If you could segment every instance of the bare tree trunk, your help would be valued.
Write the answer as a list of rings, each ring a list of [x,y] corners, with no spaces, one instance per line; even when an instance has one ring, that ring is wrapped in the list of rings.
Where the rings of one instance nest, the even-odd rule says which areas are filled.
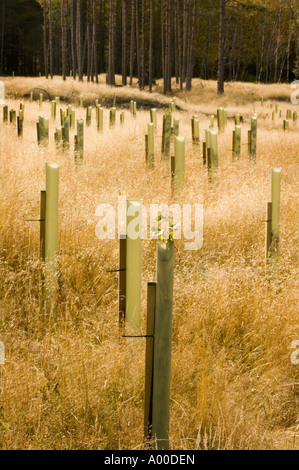
[[[76,39],[77,57],[78,69],[79,81],[83,81],[83,77],[82,56],[82,49],[81,28],[81,0],[77,0],[77,14],[76,35]]]
[[[187,64],[188,51],[189,35],[189,1],[191,0],[184,0],[183,17],[183,52],[182,73],[182,83],[186,82]],[[181,87],[182,89],[182,84]]]
[[[164,93],[171,92],[172,65],[172,59],[171,61],[172,55],[171,53],[172,49],[172,25],[171,4],[171,0],[167,0],[167,9],[166,30],[166,81],[166,87],[164,83]]]
[[[109,25],[109,42],[108,65],[108,69],[107,78],[106,80],[108,85],[113,86],[115,85],[115,38],[114,40],[115,32],[115,7],[114,0],[110,0],[110,4]]]
[[[161,0],[161,49],[162,67],[162,76],[165,83],[165,50],[164,31],[164,0]]]
[[[62,0],[61,5],[61,35],[62,55],[62,76],[63,80],[66,80],[66,23],[65,19],[66,19],[65,11],[66,9],[65,0]]]
[[[189,53],[187,69],[186,86],[186,90],[190,92],[192,85],[192,81],[194,66],[194,60],[195,53],[194,55],[195,37],[196,22],[197,16],[197,4],[196,0],[192,0],[191,9],[192,7],[192,15],[190,40]]]
[[[50,74],[52,80],[53,78],[53,29],[52,10],[52,0],[49,0],[49,45],[50,65]]]
[[[132,86],[133,82],[134,62],[134,58],[135,38],[135,0],[131,0],[131,35],[130,54],[130,86]]]
[[[43,0],[43,36],[44,56],[44,62],[45,76],[47,80],[48,78],[48,54],[47,35],[47,7],[46,0]]]
[[[225,42],[225,34],[226,12],[226,0],[220,0],[220,23],[219,44],[219,48],[218,71],[218,83],[217,88],[218,94],[223,94],[224,92],[224,64]]]
[[[122,85],[125,86],[127,85],[127,0],[123,0],[122,3]]]
[[[93,0],[93,52],[92,50],[93,56],[94,71],[96,82],[97,84],[98,82],[98,72],[97,53],[97,0]]]
[[[145,0],[142,0],[142,12],[141,14],[142,18],[141,37],[142,44],[141,47],[141,70],[140,85],[140,89],[144,91],[145,77]]]
[[[139,86],[140,88],[141,78],[140,57],[140,53],[139,36],[139,19],[138,4],[138,0],[135,0],[135,7],[136,25],[135,23],[136,29],[136,46],[137,66],[137,70],[138,76]]]
[[[91,78],[92,66],[92,51],[90,33],[90,1],[92,0],[88,0],[87,6],[86,25],[86,33],[87,53],[87,81],[89,82]]]
[[[149,92],[152,92],[153,78],[153,28],[154,4],[154,0],[150,0],[150,25],[149,30],[150,28],[149,35]]]
[[[76,63],[75,44],[74,24],[74,0],[71,0],[70,10],[71,16],[70,14],[70,18],[71,42],[72,62],[72,66],[73,76],[75,80],[76,78]]]
[[[3,73],[3,61],[4,43],[4,37],[5,19],[5,0],[3,0],[2,20],[2,24],[1,39],[1,49],[0,66],[0,77]]]

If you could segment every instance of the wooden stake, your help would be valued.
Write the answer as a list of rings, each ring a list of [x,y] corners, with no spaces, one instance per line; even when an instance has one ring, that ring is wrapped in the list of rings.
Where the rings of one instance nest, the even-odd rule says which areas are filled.
[[[271,257],[274,262],[278,261],[279,255],[279,242],[280,220],[280,195],[281,173],[281,169],[277,168],[271,168],[271,200],[272,204],[271,221],[271,232],[272,236],[271,253]]]
[[[148,283],[147,294],[147,321],[146,342],[145,365],[145,386],[144,409],[144,440],[151,439],[152,429],[152,415],[153,393],[153,374],[154,352],[154,343],[155,321],[156,297],[156,282]]]
[[[185,174],[185,137],[175,137],[174,140],[174,192],[173,197],[174,201],[179,202],[183,200],[184,196]]]
[[[44,190],[40,192],[40,256],[43,261],[45,261],[45,227],[46,199],[46,191]]]
[[[126,236],[121,236],[120,240],[119,249],[119,319],[120,329],[123,329],[126,316]]]
[[[148,133],[148,162],[152,170],[154,167],[154,124],[152,123],[148,123],[147,127]]]

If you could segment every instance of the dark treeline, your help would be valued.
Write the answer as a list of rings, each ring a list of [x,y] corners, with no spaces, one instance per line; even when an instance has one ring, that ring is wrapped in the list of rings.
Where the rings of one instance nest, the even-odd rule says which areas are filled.
[[[91,81],[97,81],[99,74],[106,73],[108,84],[115,85],[115,74],[121,75],[123,85],[131,84],[134,76],[138,78],[140,88],[151,88],[156,78],[164,77],[164,92],[171,91],[171,80],[173,76],[181,88],[191,89],[192,78],[218,79],[218,91],[222,92],[224,80],[270,82],[291,81],[299,74],[299,0],[0,0],[0,75],[19,75],[34,76],[40,73],[49,77],[60,74],[64,78],[72,73],[75,78],[82,79],[84,74]]]

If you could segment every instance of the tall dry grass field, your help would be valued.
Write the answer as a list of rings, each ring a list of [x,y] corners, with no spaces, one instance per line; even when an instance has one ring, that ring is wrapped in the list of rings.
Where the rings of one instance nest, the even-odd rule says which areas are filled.
[[[7,93],[18,93],[19,100],[7,99],[8,108],[19,109],[19,101],[25,102],[24,136],[18,139],[16,127],[0,120],[0,338],[6,346],[6,364],[1,368],[0,391],[0,449],[144,449],[143,426],[145,341],[141,338],[119,338],[117,274],[110,272],[118,268],[118,240],[98,240],[95,234],[97,205],[108,202],[117,209],[118,197],[141,198],[148,209],[151,203],[171,203],[170,166],[161,162],[161,133],[163,110],[158,111],[155,170],[151,171],[145,166],[144,137],[149,119],[149,110],[139,110],[136,121],[125,110],[125,126],[119,126],[119,110],[115,129],[109,129],[109,109],[104,112],[104,134],[97,133],[94,108],[91,128],[85,128],[85,162],[79,167],[74,165],[73,130],[69,152],[57,150],[53,137],[55,125],[59,125],[59,107],[56,123],[50,122],[50,141],[47,147],[37,146],[36,123],[38,115],[51,118],[50,102],[45,102],[40,110],[37,102],[23,100],[22,95],[39,88],[52,87],[53,96],[66,96],[75,104],[76,118],[85,117],[85,111],[77,107],[79,94],[91,101],[103,94],[110,99],[115,93],[127,100],[138,98],[150,103],[152,96],[128,88],[112,90],[103,85],[63,83],[57,78],[52,82],[17,79],[5,81]],[[284,116],[291,103],[277,100],[292,93],[289,87],[229,84],[225,97],[217,99],[215,82],[197,82],[191,96],[176,92],[180,109],[175,114],[180,120],[180,134],[186,138],[186,204],[202,203],[204,207],[204,236],[202,249],[195,251],[186,251],[182,240],[175,243],[175,265],[171,394],[170,449],[299,449],[299,366],[291,363],[292,341],[299,340],[298,309],[298,164],[299,123],[287,132],[282,131],[282,119],[271,120],[270,102],[277,103]],[[46,315],[42,303],[42,264],[39,258],[39,192],[45,188],[45,162],[56,161],[60,166],[59,222],[59,300],[56,314]],[[213,189],[208,183],[207,170],[203,167],[201,149],[194,149],[191,142],[191,115],[198,112],[202,140],[210,118],[221,104],[227,107],[229,119],[225,133],[219,136],[219,186]],[[282,168],[280,261],[272,275],[265,271],[265,234],[266,204],[270,199],[270,172],[272,167]],[[142,306],[142,334],[146,324],[146,284],[156,277],[156,241],[143,240]],[[256,166],[250,162],[247,152],[247,131],[252,112],[258,113],[258,149]],[[242,131],[243,143],[240,163],[232,162],[232,144],[233,116],[237,111],[243,116]],[[159,83],[153,99],[165,105],[171,99],[159,96]],[[264,108],[259,102],[261,94],[265,97]]]

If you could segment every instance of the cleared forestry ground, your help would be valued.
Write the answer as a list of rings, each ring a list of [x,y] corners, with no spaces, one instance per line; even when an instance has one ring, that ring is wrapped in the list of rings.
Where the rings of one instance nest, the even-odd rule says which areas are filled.
[[[171,97],[161,96],[159,82],[153,95],[130,88],[115,88],[71,81],[17,78],[4,79],[9,109],[18,109],[20,101],[25,103],[24,135],[18,139],[16,127],[2,122],[2,106],[0,120],[0,338],[6,346],[6,364],[1,368],[0,391],[0,449],[143,449],[144,358],[145,340],[119,337],[117,274],[110,272],[118,268],[118,240],[98,240],[95,234],[97,205],[104,203],[112,204],[117,210],[118,196],[141,198],[148,209],[151,203],[171,203],[170,165],[161,162],[161,134],[163,109],[157,110],[158,126],[155,142],[155,169],[151,171],[145,164],[144,137],[150,117],[148,107],[152,100],[167,107]],[[202,203],[204,208],[203,247],[195,252],[185,250],[183,241],[175,241],[175,260],[170,432],[170,449],[299,449],[299,366],[291,363],[292,342],[299,339],[298,312],[298,165],[299,123],[284,133],[282,125],[287,109],[298,109],[289,102],[293,91],[289,85],[271,85],[227,84],[225,97],[217,98],[216,83],[195,81],[192,94],[173,90],[181,110],[174,113],[180,120],[180,134],[186,138],[186,182],[185,203]],[[137,109],[137,120],[125,110],[125,126],[119,126],[119,111],[115,128],[109,129],[109,108],[104,110],[104,133],[97,133],[94,108],[91,127],[85,127],[84,163],[80,166],[74,164],[74,133],[72,129],[70,151],[56,150],[54,131],[59,124],[59,105],[55,124],[51,119],[51,103],[41,105],[22,98],[35,89],[43,89],[56,96],[67,97],[61,108],[73,103],[77,119],[86,117],[86,111],[78,107],[79,95],[86,101],[113,99],[114,94],[129,105],[131,99],[146,100],[146,109]],[[59,304],[55,315],[48,317],[42,307],[42,264],[39,258],[39,222],[39,195],[45,184],[45,162],[56,161],[60,166],[59,221]],[[193,147],[191,140],[191,116],[199,114],[201,142],[213,116],[221,105],[227,107],[229,120],[225,132],[219,136],[219,187],[211,188],[202,159],[202,148]],[[266,204],[270,199],[270,171],[274,166],[282,169],[281,200],[280,262],[272,276],[264,270]],[[156,277],[156,241],[143,240],[142,303],[142,333],[146,323],[146,284]],[[258,145],[256,166],[248,159],[247,134],[251,114],[258,114]],[[243,116],[241,161],[232,162],[233,116],[238,112]],[[37,146],[36,125],[38,115],[50,118],[50,139],[47,147]],[[272,122],[270,103],[282,110],[282,117]],[[260,96],[264,96],[265,102],[261,107]]]

